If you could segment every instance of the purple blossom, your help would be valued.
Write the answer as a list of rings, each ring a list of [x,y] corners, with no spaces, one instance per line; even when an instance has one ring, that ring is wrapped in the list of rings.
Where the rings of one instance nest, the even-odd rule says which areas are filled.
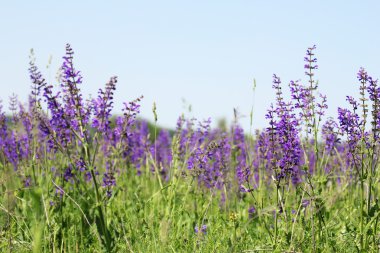
[[[322,136],[325,142],[325,150],[330,154],[335,154],[334,148],[336,148],[337,144],[340,142],[338,128],[338,124],[331,118],[329,118],[324,124],[322,127]]]
[[[110,128],[110,119],[111,113],[113,106],[113,98],[114,90],[116,89],[117,77],[115,76],[116,77],[111,77],[110,81],[106,84],[106,86],[105,90],[99,89],[98,96],[98,98],[93,100],[93,104],[94,116],[92,123],[92,127],[96,128],[100,131],[105,132],[109,130]]]
[[[172,160],[171,141],[169,131],[165,130],[161,130],[158,135],[156,141],[155,139],[155,143],[151,145],[151,150],[152,156],[155,160],[156,165],[160,168],[160,172],[163,178],[167,180],[169,179],[169,167]]]
[[[247,155],[246,144],[245,140],[244,131],[239,125],[235,125],[233,129],[233,139],[234,149],[236,160],[236,175],[240,186],[247,182],[249,182],[249,176],[251,175],[251,171],[250,167],[247,163]],[[245,189],[241,187],[240,187],[240,189]]]
[[[304,67],[307,71],[304,73],[310,78],[309,83],[310,81],[310,87],[313,87],[311,88],[316,89],[315,82],[312,78],[314,75],[313,70],[318,69],[317,60],[318,59],[314,57],[314,51],[316,48],[315,44],[314,46],[308,48],[306,52],[306,56],[303,60],[307,63],[304,65]]]
[[[71,165],[69,166],[65,169],[63,177],[64,177],[65,181],[69,182],[73,182],[74,178],[75,180],[75,175],[73,170],[71,166]]]
[[[112,188],[116,186],[116,180],[113,172],[109,170],[107,170],[107,171],[103,176],[103,183],[102,185],[105,189],[106,187],[106,194],[109,199],[112,195]]]
[[[195,234],[203,233],[201,234],[205,235],[207,234],[207,225],[203,224],[202,223],[200,230],[197,224],[194,229]]]
[[[282,93],[278,92],[281,90],[279,79],[276,75],[274,75],[273,86],[277,92],[277,107],[275,108],[271,107],[268,111],[266,118],[269,119],[269,125],[271,126],[266,129],[270,137],[270,143],[272,155],[271,160],[271,166],[276,175],[276,179],[279,181],[289,175],[293,177],[297,177],[298,167],[301,161],[301,145],[298,133],[299,122],[295,115],[293,103],[285,103],[282,97]],[[276,152],[278,146],[282,151],[280,156],[280,152]],[[298,180],[293,181],[297,182]]]
[[[251,208],[250,206],[248,210],[249,218],[253,218],[256,212],[256,208],[253,206],[251,206]]]
[[[26,176],[23,180],[24,187],[28,188],[29,187],[31,186],[32,182],[31,177],[30,176]]]

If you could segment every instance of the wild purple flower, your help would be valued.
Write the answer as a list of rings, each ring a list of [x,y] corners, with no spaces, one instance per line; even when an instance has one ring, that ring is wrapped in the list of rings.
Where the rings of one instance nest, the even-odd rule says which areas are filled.
[[[194,232],[197,234],[201,233],[205,235],[207,234],[207,225],[203,224],[202,223],[200,230],[197,224],[196,227],[195,225]]]
[[[361,67],[359,70],[358,75],[357,73],[357,77],[360,82],[365,81],[363,82],[367,82],[369,77],[367,71],[365,71],[365,69]]]
[[[339,124],[341,132],[347,136],[347,140],[350,152],[354,161],[354,162],[358,160],[356,149],[358,148],[358,144],[359,142],[362,138],[362,134],[361,130],[362,122],[359,116],[355,111],[353,112],[347,109],[338,108],[338,116]]]
[[[298,126],[299,124],[294,112],[294,106],[290,103],[285,103],[282,96],[279,78],[274,74],[273,86],[276,90],[277,94],[277,107],[273,109],[273,104],[266,115],[266,118],[270,120],[269,125],[271,126],[267,128],[267,132],[270,137],[270,143],[272,156],[270,164],[276,175],[276,179],[279,181],[289,175],[293,177],[296,176],[297,169],[301,161],[301,146],[298,134]],[[281,153],[277,152],[277,147],[281,148],[282,152]]]
[[[26,135],[31,139],[33,135],[32,133],[33,125],[32,120],[32,116],[30,113],[25,110],[24,105],[23,107],[20,103],[19,108],[19,116],[24,128]]]
[[[181,116],[177,119],[176,128],[176,132],[179,133],[182,129],[184,125],[185,121],[185,119],[183,115]]]
[[[116,187],[116,180],[114,174],[111,170],[107,168],[107,171],[104,173],[103,178],[103,183],[102,185],[105,189],[106,187],[106,194],[109,199],[112,195],[112,189],[115,185]]]
[[[213,188],[222,189],[226,182],[227,178],[227,171],[228,169],[227,160],[230,154],[230,147],[228,139],[224,136],[219,140],[214,139],[213,134],[214,136],[215,132],[210,134],[210,140],[212,140],[202,152],[201,159],[201,164],[198,163],[195,169],[195,174],[198,173],[198,177],[199,183],[203,185],[208,188]]]
[[[324,116],[326,109],[328,109],[327,101],[327,97],[325,95],[319,94],[320,97],[322,101],[321,102],[316,104],[317,109],[316,114],[320,115],[319,116],[319,121],[321,121],[322,116]]]
[[[82,172],[86,171],[87,169],[86,163],[85,162],[83,158],[81,156],[76,162],[77,171],[78,170]]]
[[[129,130],[129,133],[125,140],[126,141],[125,145],[125,149],[123,153],[124,157],[137,169],[137,173],[140,174],[141,172],[141,165],[145,163],[146,159],[146,152],[149,148],[150,142],[148,137],[149,133],[148,125],[146,121],[139,121],[135,123],[135,127],[133,130]]]
[[[372,77],[368,76],[367,79],[369,84],[367,88],[368,94],[369,92],[369,97],[372,103],[372,108],[371,112],[372,118],[372,131],[374,140],[376,143],[379,139],[380,119],[380,87],[378,87],[378,79],[374,80]]]
[[[32,182],[31,181],[31,177],[30,176],[26,176],[23,180],[24,187],[26,188],[30,187]]]
[[[169,131],[165,130],[161,130],[159,133],[155,142],[151,147],[150,149],[152,154],[152,156],[155,160],[156,164],[160,169],[160,172],[164,179],[168,180],[169,178],[169,167],[172,160],[171,141],[170,134],[169,136]]]
[[[61,68],[62,72],[61,81],[62,96],[63,100],[63,105],[67,121],[70,121],[71,127],[76,130],[79,130],[79,126],[85,126],[89,119],[89,115],[85,113],[86,111],[84,108],[83,98],[78,85],[82,83],[82,77],[79,71],[75,70],[73,62],[73,58],[74,52],[69,43],[66,46],[66,55],[63,57],[64,61]],[[81,135],[85,133],[80,132]]]
[[[90,171],[86,171],[88,172],[85,172],[85,178],[86,182],[90,182],[92,179],[92,175]],[[96,171],[95,175],[99,175],[99,172]]]
[[[249,182],[249,176],[251,175],[251,171],[250,167],[247,163],[247,157],[246,144],[245,140],[244,131],[239,125],[235,125],[233,128],[233,140],[234,148],[233,148],[235,156],[236,162],[236,175],[240,186],[247,182]]]
[[[357,101],[351,96],[346,96],[346,99],[353,108],[354,111],[358,109],[359,105]]]
[[[253,218],[256,212],[256,208],[253,206],[251,206],[251,208],[250,206],[248,210],[249,218]]]
[[[313,110],[314,96],[312,96],[312,90],[308,87],[301,84],[299,80],[295,81],[291,81],[289,84],[290,91],[291,93],[291,97],[294,102],[294,109],[300,109],[299,116],[306,124],[307,132],[311,132],[312,124],[313,120],[312,119],[314,114]],[[324,109],[328,106],[325,103],[326,101],[323,101],[323,103],[318,105],[320,109],[319,113],[321,117],[324,113]],[[323,97],[324,100],[327,98]]]
[[[302,206],[305,208],[309,206],[310,204],[310,200],[306,199],[303,199],[302,202]]]
[[[11,131],[11,133],[7,135],[3,141],[3,149],[4,155],[8,162],[13,165],[14,170],[16,171],[18,170],[18,166],[21,160],[21,154],[23,153],[21,149],[22,147],[20,142],[19,142],[16,134],[15,131]]]
[[[275,74],[273,74],[273,83],[272,88],[275,89],[276,94],[277,108],[283,108],[284,104],[283,98],[283,94],[281,84],[281,79]]]
[[[222,189],[226,184],[228,179],[227,179],[229,167],[229,162],[231,158],[231,148],[230,141],[227,134],[222,133],[221,139],[216,146],[214,151],[213,158],[213,162],[210,168],[207,172],[207,175],[209,179],[210,183],[218,189]]]
[[[325,142],[325,150],[330,154],[335,154],[334,147],[335,149],[336,145],[340,142],[340,140],[338,136],[338,125],[332,118],[328,118],[322,127],[322,136]]]
[[[65,193],[63,189],[60,187],[56,187],[55,195],[59,197],[60,198],[62,198]]]
[[[276,128],[277,121],[276,120],[276,111],[273,106],[273,104],[271,104],[269,109],[267,111],[267,115],[266,113],[265,118],[269,120],[269,127],[266,129],[269,133],[270,135],[274,134],[274,132]]]
[[[317,60],[318,59],[314,57],[314,51],[316,48],[315,44],[313,47],[309,47],[306,52],[306,56],[303,60],[307,63],[304,66],[304,67],[307,71],[304,73],[310,78],[309,82],[312,89],[316,89],[317,87],[315,84],[315,82],[312,77],[314,76],[313,70],[318,69]]]
[[[270,135],[269,137],[268,130],[266,131],[262,131],[257,138],[256,147],[257,156],[256,159],[259,163],[259,165],[263,167],[266,171],[270,170],[271,163],[273,155],[273,149],[271,146]],[[256,168],[259,169],[261,168]]]
[[[93,100],[93,104],[94,116],[92,123],[92,126],[100,131],[104,132],[109,130],[110,126],[110,121],[111,111],[113,107],[113,97],[114,91],[116,88],[117,78],[116,76],[111,78],[109,82],[106,85],[106,86],[105,90],[99,89],[98,96],[98,98]]]
[[[70,165],[65,169],[64,173],[63,178],[64,176],[65,181],[70,182],[74,183],[73,182],[74,178],[75,180],[75,175],[73,169],[71,165]]]
[[[30,78],[32,82],[31,101],[32,104],[36,105],[40,102],[40,98],[39,97],[41,93],[41,90],[47,85],[45,80],[42,76],[41,72],[40,72],[35,64],[35,60],[33,56],[29,64],[30,67],[29,68]]]
[[[208,158],[206,152],[202,149],[199,147],[194,150],[194,151],[190,156],[188,160],[188,167],[186,167],[190,170],[195,168],[204,169],[206,166],[207,161],[208,163]]]
[[[296,174],[294,169],[299,166],[301,159],[301,147],[300,140],[298,134],[298,122],[295,117],[294,113],[291,113],[293,107],[289,107],[289,110],[282,114],[277,126],[276,132],[278,136],[278,142],[284,153],[278,164],[280,169],[279,179],[285,177],[287,174],[292,175]]]
[[[208,137],[210,129],[211,119],[212,118],[207,118],[209,119],[202,121],[204,122],[198,122],[199,126],[198,131],[199,138],[198,140],[199,144],[203,143],[204,140]]]
[[[269,127],[265,129],[269,137],[268,140],[269,143],[267,152],[267,156],[269,160],[269,168],[274,171],[277,167],[277,163],[278,159],[279,159],[277,150],[278,148],[278,140],[276,130],[277,132],[277,127],[276,110],[273,106],[273,104],[272,103],[270,107],[267,111],[267,115],[266,113],[265,118],[269,120]]]
[[[17,111],[18,107],[19,104],[17,95],[15,94],[11,94],[13,95],[9,97],[9,109],[12,113],[14,124],[17,124],[19,120],[19,116]]]
[[[203,185],[209,188],[217,187],[221,185],[223,180],[223,166],[222,168],[220,153],[218,156],[216,155],[218,151],[221,147],[219,145],[216,141],[211,141],[205,145],[199,146],[192,151],[188,159],[187,164],[189,170],[191,170],[192,175],[198,179],[198,183]]]
[[[7,133],[7,119],[5,115],[5,112],[3,111],[3,107],[0,99],[0,144],[4,144],[3,143],[6,137]]]
[[[124,138],[128,136],[131,127],[135,122],[137,115],[140,111],[140,106],[138,103],[142,100],[143,96],[139,98],[135,99],[135,100],[128,103],[124,103],[124,108],[122,109],[124,116],[124,117],[119,119],[117,126],[117,129],[115,129],[121,137],[122,138]]]
[[[201,145],[202,144],[199,138],[200,137],[202,137],[202,133],[200,128],[197,132],[193,130],[194,123],[196,119],[195,118],[189,119],[185,119],[183,116],[178,119],[177,124],[177,129],[176,133],[179,138],[179,149],[178,151],[181,158],[184,158],[185,154],[188,150],[193,150],[197,148],[197,146]],[[202,139],[205,140],[205,138]]]
[[[60,94],[59,92],[53,95],[52,85],[45,85],[43,89],[43,96],[47,102],[47,106],[51,116],[50,119],[39,114],[39,128],[44,135],[49,139],[48,141],[50,149],[56,150],[59,145],[64,148],[71,142],[72,137],[71,135],[70,124],[67,120],[64,107],[61,104],[59,100]]]

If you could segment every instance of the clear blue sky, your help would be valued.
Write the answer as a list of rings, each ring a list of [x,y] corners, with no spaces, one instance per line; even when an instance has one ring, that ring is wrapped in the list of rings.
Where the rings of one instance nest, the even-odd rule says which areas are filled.
[[[123,101],[128,101],[141,95],[145,96],[142,105],[142,117],[153,119],[151,109],[154,100],[157,104],[160,125],[174,127],[178,116],[185,111],[182,98],[192,105],[192,116],[202,119],[210,117],[215,121],[225,116],[230,122],[233,117],[233,108],[239,108],[242,115],[248,115],[254,102],[254,127],[262,129],[267,123],[263,115],[275,96],[271,89],[272,73],[278,74],[286,85],[291,79],[304,79],[303,58],[307,47],[316,44],[320,68],[317,73],[321,91],[327,95],[330,108],[328,114],[335,117],[337,106],[345,106],[345,95],[357,94],[356,74],[360,66],[365,67],[372,76],[379,77],[380,41],[379,24],[380,5],[378,1],[303,1],[206,1],[143,1],[10,1],[0,0],[0,92],[0,96],[7,104],[9,95],[16,93],[22,101],[26,101],[30,85],[28,74],[28,57],[30,48],[34,48],[38,64],[49,79],[53,80],[64,53],[66,43],[70,42],[75,52],[76,67],[82,71],[84,77],[83,92],[96,95],[98,88],[103,86],[113,74],[120,77],[115,98],[115,112],[119,111]],[[254,101],[252,87],[254,77],[258,82]],[[240,120],[245,128],[249,129],[249,117]],[[45,68],[51,54],[52,64],[50,70]]]

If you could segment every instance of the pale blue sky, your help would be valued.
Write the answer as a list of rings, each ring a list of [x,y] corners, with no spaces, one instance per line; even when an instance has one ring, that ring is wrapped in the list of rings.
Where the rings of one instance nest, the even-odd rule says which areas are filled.
[[[6,103],[13,92],[19,95],[20,100],[26,101],[30,84],[28,73],[28,57],[30,48],[34,48],[38,64],[49,79],[53,80],[64,53],[66,43],[70,42],[74,50],[76,67],[83,72],[84,79],[83,90],[85,94],[95,94],[113,74],[120,77],[115,98],[115,112],[119,111],[123,101],[128,101],[141,95],[145,96],[142,105],[142,117],[153,119],[151,110],[153,101],[157,103],[159,122],[163,126],[174,127],[178,117],[184,110],[182,97],[193,106],[192,116],[202,119],[210,116],[214,121],[225,116],[230,121],[233,117],[233,108],[238,107],[242,115],[249,115],[253,101],[255,109],[254,128],[263,128],[267,123],[263,115],[275,96],[271,89],[272,73],[278,74],[286,85],[291,79],[304,79],[303,58],[307,47],[316,44],[320,68],[316,75],[320,82],[320,90],[328,96],[329,115],[335,116],[337,106],[345,106],[345,95],[357,94],[356,74],[360,66],[365,67],[372,76],[380,76],[379,62],[380,56],[379,14],[380,6],[379,1],[221,1],[165,1],[16,1],[6,1],[0,0],[0,76],[0,96]],[[258,81],[254,102],[252,86],[254,77]],[[45,70],[50,54],[53,56],[51,70]],[[249,117],[241,120],[245,128],[249,129]]]

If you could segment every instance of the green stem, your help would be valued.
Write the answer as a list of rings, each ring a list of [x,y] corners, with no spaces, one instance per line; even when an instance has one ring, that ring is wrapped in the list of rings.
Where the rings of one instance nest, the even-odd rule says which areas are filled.
[[[280,191],[279,186],[277,182],[276,187],[276,201],[275,218],[275,231],[274,246],[273,250],[276,250],[277,246],[278,230],[278,216],[277,209],[279,205],[279,189]]]

